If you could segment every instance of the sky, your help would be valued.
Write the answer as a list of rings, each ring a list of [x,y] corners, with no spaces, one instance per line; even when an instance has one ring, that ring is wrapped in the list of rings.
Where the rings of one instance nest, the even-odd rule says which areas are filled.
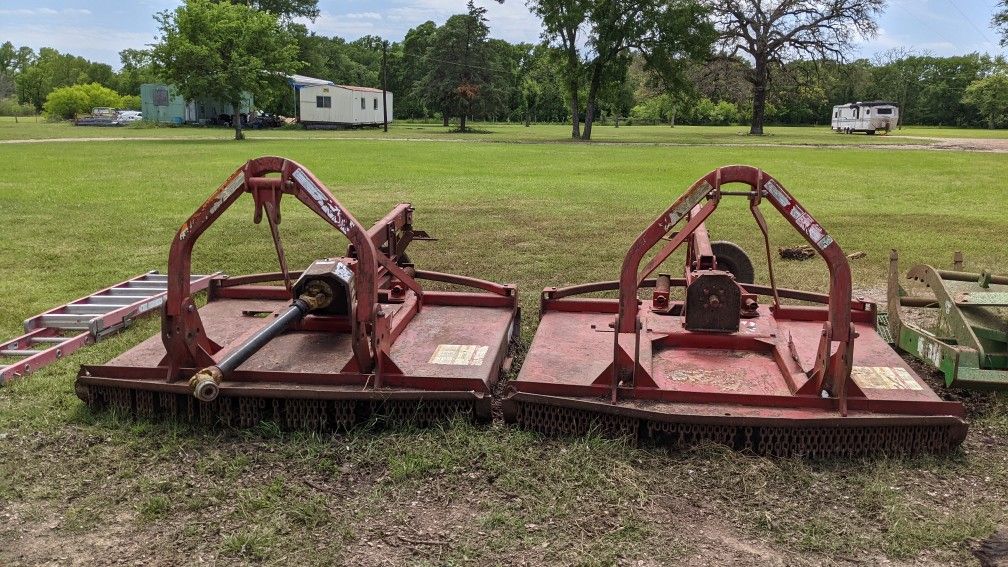
[[[10,41],[17,46],[26,45],[35,49],[47,46],[119,67],[118,51],[127,48],[142,48],[156,40],[156,27],[152,14],[179,6],[178,0],[0,0],[0,42]],[[1008,54],[998,43],[998,35],[989,23],[998,0],[889,0],[886,12],[880,19],[878,37],[857,43],[854,56],[869,57],[895,47],[910,47],[916,51],[945,56],[979,51],[994,54]],[[315,22],[306,22],[310,29],[321,35],[336,35],[352,40],[364,35],[378,35],[394,41],[402,39],[407,30],[428,20],[440,23],[452,14],[465,11],[465,0],[319,0],[321,15]],[[523,0],[505,0],[503,6],[489,0],[476,0],[486,7],[492,36],[510,41],[537,42],[540,32],[539,22],[526,8]]]

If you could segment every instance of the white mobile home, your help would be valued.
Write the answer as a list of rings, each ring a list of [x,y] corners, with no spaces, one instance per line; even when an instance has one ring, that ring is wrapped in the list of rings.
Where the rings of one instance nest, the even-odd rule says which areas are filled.
[[[890,131],[898,126],[899,118],[899,107],[895,103],[883,101],[872,101],[868,102],[858,102],[834,106],[831,126],[834,131],[847,133],[862,132],[869,134],[875,134],[877,130]]]
[[[307,128],[371,126],[383,124],[384,116],[383,108],[386,104],[388,109],[387,120],[391,123],[393,119],[393,96],[391,92],[384,92],[380,89],[365,87],[329,84],[321,85],[305,85],[298,89],[299,121]]]

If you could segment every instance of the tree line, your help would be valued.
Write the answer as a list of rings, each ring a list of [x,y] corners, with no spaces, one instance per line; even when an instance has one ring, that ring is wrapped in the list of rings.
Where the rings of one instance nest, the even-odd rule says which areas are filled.
[[[426,21],[409,30],[400,42],[369,35],[353,41],[316,34],[299,22],[319,15],[316,0],[187,0],[180,8],[155,15],[162,33],[152,48],[122,50],[120,70],[46,47],[37,51],[6,42],[0,46],[0,100],[14,101],[37,112],[44,110],[47,98],[59,87],[94,83],[122,95],[136,96],[142,82],[171,81],[189,98],[199,94],[230,100],[243,90],[252,91],[261,110],[292,116],[294,99],[284,77],[294,72],[347,84],[382,87],[382,52],[387,53],[386,85],[396,96],[396,119],[455,120],[462,131],[470,120],[525,122],[569,122],[573,138],[590,139],[597,120],[676,124],[749,124],[751,134],[762,134],[764,124],[828,124],[832,105],[861,100],[890,100],[901,105],[904,123],[969,127],[1008,126],[1008,66],[1003,58],[976,53],[945,58],[898,48],[869,59],[849,59],[856,38],[873,35],[884,0],[779,0],[770,3],[754,0],[527,0],[528,6],[543,24],[542,42],[513,43],[490,37],[486,9],[470,0],[463,11],[441,23]],[[1008,34],[1008,6],[1004,0],[992,23]],[[242,26],[269,40],[240,43]]]

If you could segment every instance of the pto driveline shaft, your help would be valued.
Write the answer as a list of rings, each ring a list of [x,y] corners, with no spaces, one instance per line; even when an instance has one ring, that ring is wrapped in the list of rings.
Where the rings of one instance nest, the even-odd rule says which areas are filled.
[[[189,384],[196,398],[208,402],[217,398],[221,380],[250,358],[272,339],[283,333],[291,326],[301,321],[310,312],[327,306],[333,297],[331,291],[323,283],[324,289],[320,286],[311,286],[288,307],[266,326],[260,330],[215,365],[202,369],[191,377]]]

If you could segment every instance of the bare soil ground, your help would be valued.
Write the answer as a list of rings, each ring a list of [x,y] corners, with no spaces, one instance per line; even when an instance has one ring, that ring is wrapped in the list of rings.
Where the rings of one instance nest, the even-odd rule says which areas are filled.
[[[21,469],[10,478],[21,498],[0,508],[0,561],[9,565],[172,565],[184,563],[269,563],[375,565],[488,563],[515,565],[571,564],[686,565],[943,565],[968,561],[969,546],[956,553],[925,551],[896,559],[881,551],[842,546],[823,552],[803,550],[801,537],[830,537],[799,531],[775,536],[753,530],[753,523],[772,529],[775,522],[794,525],[818,520],[793,511],[810,505],[841,510],[858,504],[816,480],[794,479],[806,489],[796,492],[772,484],[787,481],[787,474],[766,479],[767,471],[795,465],[720,454],[714,447],[674,459],[686,465],[652,469],[657,463],[639,464],[626,481],[636,493],[629,499],[600,497],[591,486],[582,486],[552,502],[548,495],[520,496],[476,461],[404,479],[379,464],[342,464],[325,473],[305,454],[299,462],[285,442],[223,435],[210,455],[194,451],[184,442],[158,451],[154,446],[125,447],[115,438],[97,436],[86,428],[70,428],[58,436],[8,434],[2,444],[50,465],[42,469],[28,462],[10,463]],[[913,478],[898,479],[891,489],[918,492],[929,503],[904,521],[927,520],[935,508],[949,510],[964,504],[957,493],[966,480],[975,485],[980,479],[943,479],[922,471]],[[700,475],[718,477],[718,482],[741,484],[756,497],[769,495],[761,518],[740,518],[733,510],[731,489],[720,495],[702,489],[694,479]],[[1006,452],[1003,439],[973,430],[964,452]],[[340,452],[340,439],[330,439],[319,448],[327,459]],[[865,538],[883,526],[864,525]],[[547,443],[542,449],[564,451],[561,445]],[[720,460],[734,462],[719,471]]]
[[[965,151],[976,151],[1002,153],[1008,151],[1008,139],[988,138],[952,138],[912,136],[901,136],[893,135],[892,138],[905,138],[909,140],[925,140],[930,143],[924,146],[913,144],[890,146],[885,147],[903,147],[917,149],[931,149]]]

